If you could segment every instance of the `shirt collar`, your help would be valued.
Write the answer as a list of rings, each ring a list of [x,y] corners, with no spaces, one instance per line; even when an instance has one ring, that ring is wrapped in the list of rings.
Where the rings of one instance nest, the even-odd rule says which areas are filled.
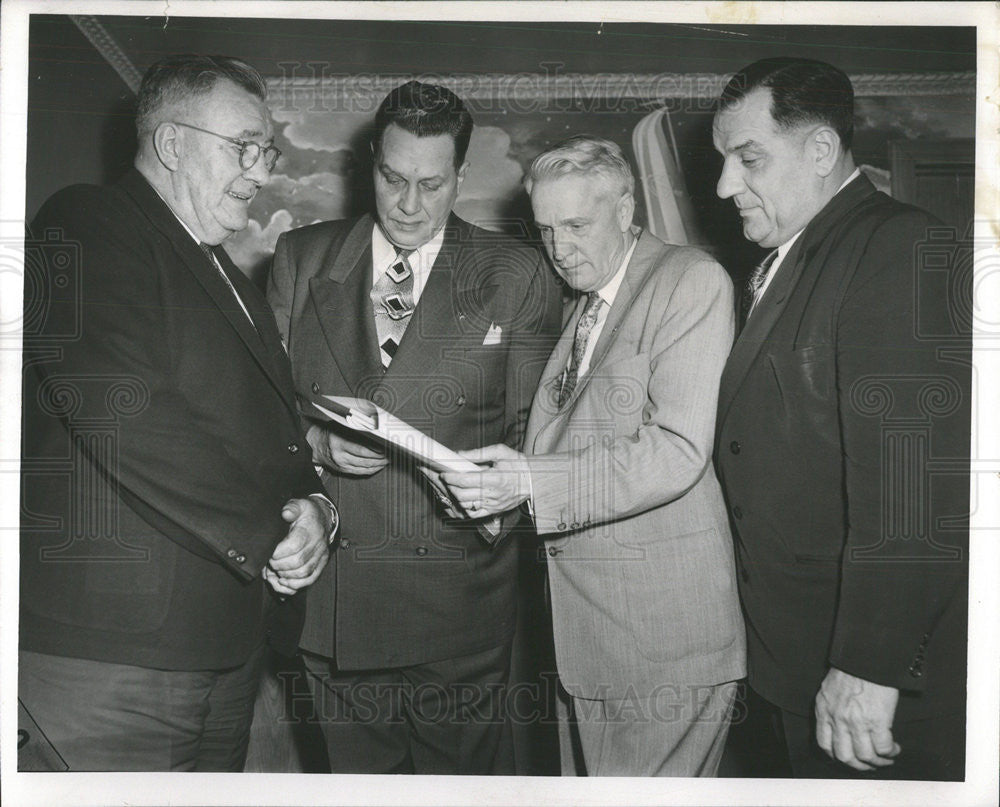
[[[184,229],[199,246],[203,242],[196,236],[192,229],[180,218],[156,188],[147,179],[147,182],[161,200],[167,207]]]
[[[637,244],[641,229],[637,227],[632,227],[631,232],[634,237],[631,245],[625,254],[619,268],[615,274],[598,292],[600,296],[607,304],[609,308],[613,304],[624,278],[628,266]]]
[[[407,259],[413,272],[417,274],[425,274],[430,271],[443,245],[445,230],[443,225],[432,238],[414,250]],[[372,241],[372,262],[373,268],[379,276],[394,262],[398,253],[398,248],[387,239],[377,221],[373,226]]]
[[[777,255],[774,264],[780,263],[784,258],[792,246],[805,228],[802,228],[797,232],[783,244],[777,247]],[[834,197],[838,194],[849,184],[855,179],[860,176],[860,168],[855,168],[853,172],[844,181],[835,192]]]

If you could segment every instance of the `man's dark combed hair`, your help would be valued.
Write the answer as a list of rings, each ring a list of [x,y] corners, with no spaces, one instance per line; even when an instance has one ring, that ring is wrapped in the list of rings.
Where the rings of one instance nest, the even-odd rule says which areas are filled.
[[[136,125],[140,137],[152,131],[158,123],[156,113],[166,105],[185,101],[211,91],[219,80],[228,80],[263,101],[267,96],[266,83],[258,71],[244,61],[227,56],[190,54],[179,54],[169,56],[153,64],[145,73],[138,92],[137,103]]]
[[[423,83],[414,80],[394,88],[381,103],[376,114],[372,144],[373,150],[377,155],[385,129],[392,123],[418,137],[433,136],[446,134],[453,138],[455,146],[455,164],[456,170],[464,162],[473,128],[473,118],[459,97],[443,86]]]
[[[729,109],[735,106],[748,94],[759,87],[770,89],[772,99],[771,113],[776,123],[785,130],[805,124],[824,123],[836,131],[845,150],[850,150],[853,138],[854,94],[850,80],[841,70],[821,61],[788,57],[776,57],[757,61],[737,72],[731,79],[720,96],[720,109]]]

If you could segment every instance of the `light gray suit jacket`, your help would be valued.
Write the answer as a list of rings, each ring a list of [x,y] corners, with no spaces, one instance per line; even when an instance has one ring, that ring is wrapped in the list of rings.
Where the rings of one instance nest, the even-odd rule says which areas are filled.
[[[586,300],[580,300],[547,364],[528,420],[525,448],[531,470],[535,527],[546,539],[557,663],[562,684],[575,696],[608,700],[656,694],[660,686],[714,684],[735,680],[745,675],[745,636],[736,589],[733,550],[726,509],[711,459],[719,380],[733,337],[732,285],[723,269],[705,253],[693,248],[668,245],[647,233],[641,234],[585,374],[562,410],[555,406],[560,377],[572,347],[576,321]]]

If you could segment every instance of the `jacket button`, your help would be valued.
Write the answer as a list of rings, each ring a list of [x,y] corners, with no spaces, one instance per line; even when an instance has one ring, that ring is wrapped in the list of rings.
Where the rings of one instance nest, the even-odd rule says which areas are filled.
[[[547,551],[550,557],[555,557],[563,551],[556,547],[549,547]]]
[[[575,530],[579,529],[580,525],[578,522],[575,522],[570,525],[570,530]]]
[[[350,540],[346,539],[342,539],[340,542],[340,548],[346,550],[350,548],[351,544]]]
[[[738,506],[734,506],[732,510],[733,515],[737,519],[741,519],[743,514],[742,509]]]
[[[246,560],[246,556],[242,554],[238,554],[234,559],[237,563],[241,564],[245,562]]]
[[[560,522],[560,523],[556,525],[556,529],[561,531],[566,530],[567,526],[565,522]]]
[[[917,678],[922,677],[922,666],[916,662],[911,664],[909,668],[909,672],[912,677]]]
[[[318,383],[314,381],[311,385],[311,391],[315,394],[319,394],[320,392],[320,387]]]
[[[295,454],[299,451],[299,447],[297,443],[293,442],[288,444],[287,448],[290,454]]]
[[[466,404],[467,400],[465,395],[459,395],[456,400],[457,406],[463,406]]]
[[[426,556],[428,551],[426,546],[418,546],[415,551],[418,556]]]
[[[237,554],[238,554],[236,550],[232,548],[229,548],[226,553],[228,558],[235,558]]]
[[[735,440],[730,443],[730,449],[733,454],[739,454],[741,449],[741,444]]]

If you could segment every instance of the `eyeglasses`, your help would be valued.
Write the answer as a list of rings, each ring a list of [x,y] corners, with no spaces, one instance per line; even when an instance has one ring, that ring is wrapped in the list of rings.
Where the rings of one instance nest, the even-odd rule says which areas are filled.
[[[203,128],[182,122],[174,122],[175,124],[206,133],[227,141],[239,147],[239,164],[243,170],[249,170],[254,166],[263,154],[265,166],[270,173],[273,169],[282,152],[274,145],[264,146],[255,142],[243,140],[222,135]]]

